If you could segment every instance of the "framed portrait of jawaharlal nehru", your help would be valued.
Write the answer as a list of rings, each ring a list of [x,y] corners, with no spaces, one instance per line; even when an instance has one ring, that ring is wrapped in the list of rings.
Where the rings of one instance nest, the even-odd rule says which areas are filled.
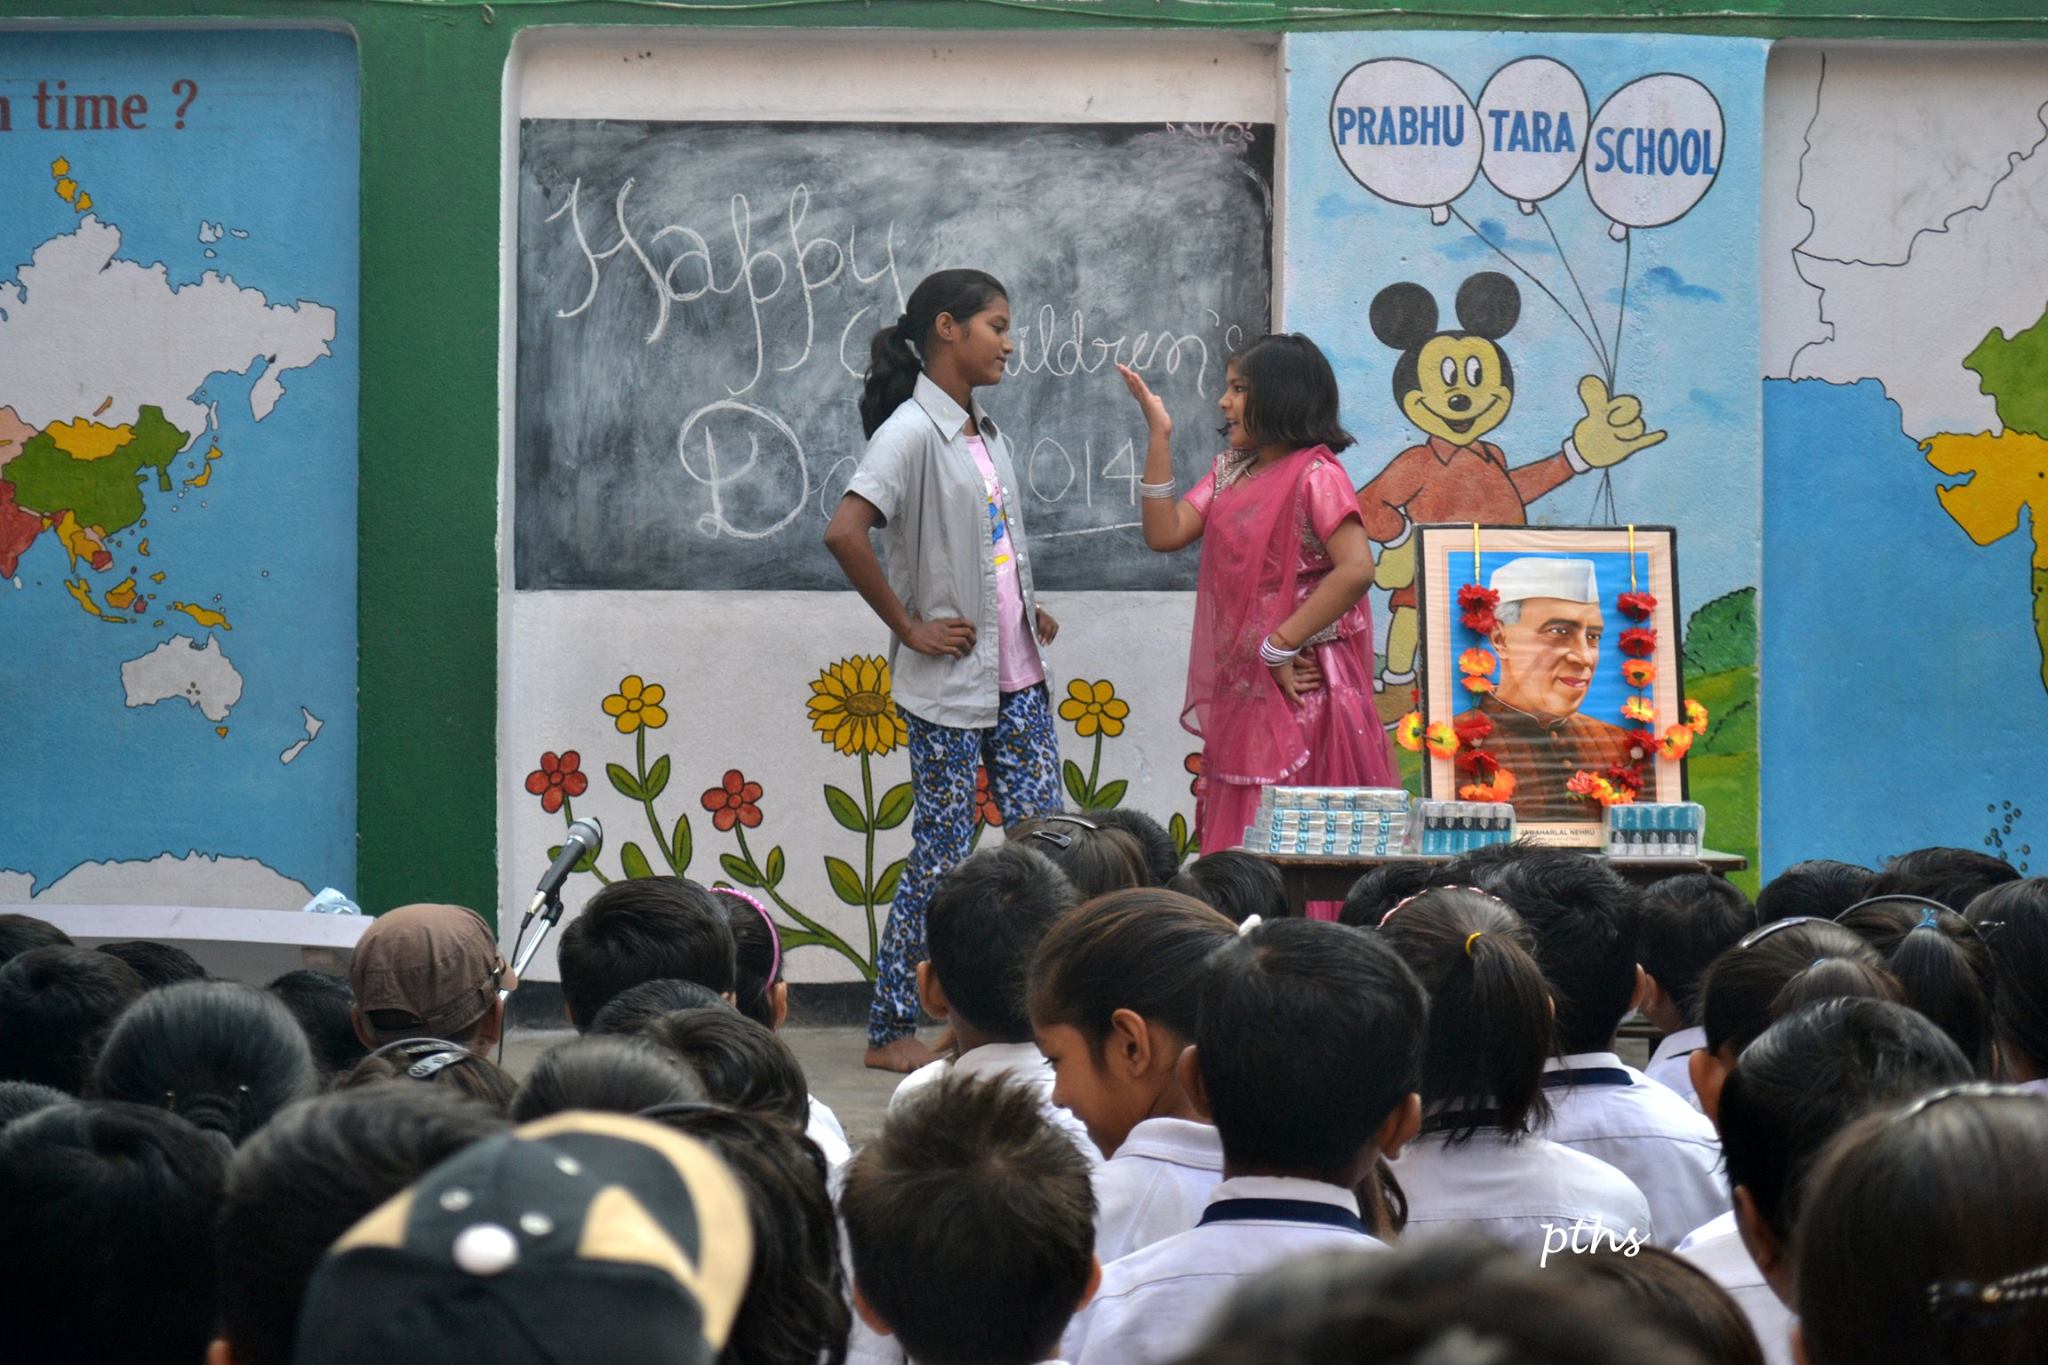
[[[1685,801],[1684,755],[1691,741],[1681,673],[1675,531],[1667,526],[1599,527],[1472,526],[1468,524],[1417,528],[1424,693],[1418,718],[1425,755],[1424,793],[1435,799],[1508,801],[1515,809],[1519,835],[1553,843],[1597,845],[1611,803]]]

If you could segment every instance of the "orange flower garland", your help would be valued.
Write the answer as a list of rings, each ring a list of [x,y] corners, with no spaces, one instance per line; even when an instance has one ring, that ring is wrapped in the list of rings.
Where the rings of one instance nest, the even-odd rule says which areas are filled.
[[[1409,752],[1420,752],[1424,746],[1424,723],[1420,711],[1411,711],[1402,717],[1396,726],[1393,735],[1396,743]]]
[[[1622,676],[1626,684],[1633,688],[1646,688],[1654,682],[1657,670],[1654,663],[1646,659],[1629,658],[1624,660],[1622,667]]]

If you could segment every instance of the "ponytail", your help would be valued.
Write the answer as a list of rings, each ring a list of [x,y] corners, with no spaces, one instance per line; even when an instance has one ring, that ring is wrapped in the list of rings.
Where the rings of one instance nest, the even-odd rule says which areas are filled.
[[[1984,940],[1969,921],[1946,906],[1924,897],[1896,895],[1872,898],[1844,912],[1838,921],[1878,950],[1903,989],[1905,1003],[1928,1017],[1946,1032],[1981,1071],[1988,1071],[1991,1031],[1992,959]]]
[[[916,381],[923,368],[922,356],[932,329],[941,313],[963,322],[978,313],[994,300],[1007,297],[1007,291],[994,276],[976,269],[948,269],[929,274],[912,292],[902,313],[894,323],[875,332],[870,344],[870,360],[859,405],[864,437],[870,437],[914,392]]]
[[[1991,889],[1973,900],[1964,914],[1983,938],[1994,964],[1993,1029],[2009,1077],[2016,1074],[2011,1063],[2019,1061],[2022,1075],[2039,1076],[2048,1072],[2048,878],[2030,878]]]
[[[130,1101],[172,1110],[198,1127],[239,1145],[287,1104],[317,1092],[319,1077],[305,1034],[287,1008],[267,991],[232,981],[198,979],[150,991],[118,1019],[96,1063],[95,1092],[99,1098]]]

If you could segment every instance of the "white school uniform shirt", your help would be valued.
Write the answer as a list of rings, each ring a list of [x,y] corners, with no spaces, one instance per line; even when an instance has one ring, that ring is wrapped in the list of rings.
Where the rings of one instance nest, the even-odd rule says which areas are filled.
[[[1633,1232],[1644,1242],[1654,1241],[1654,1221],[1643,1193],[1626,1175],[1600,1159],[1532,1134],[1510,1141],[1497,1128],[1485,1128],[1460,1145],[1449,1145],[1447,1133],[1427,1133],[1410,1142],[1390,1165],[1409,1204],[1403,1241],[1416,1241],[1461,1228],[1477,1231],[1539,1258],[1549,1235],[1560,1230],[1569,1239],[1574,1223],[1597,1224],[1608,1236],[1625,1241]]]
[[[1101,1165],[1102,1155],[1086,1131],[1085,1125],[1070,1111],[1053,1103],[1051,1097],[1055,1076],[1050,1064],[1033,1043],[989,1043],[951,1058],[941,1058],[907,1075],[892,1093],[888,1108],[892,1111],[911,1096],[949,1075],[1009,1079],[1035,1090],[1048,1119],[1070,1136],[1093,1167]]]
[[[837,1171],[851,1158],[851,1149],[842,1124],[831,1109],[813,1094],[808,1097],[809,1107],[806,1134],[822,1153],[830,1170]]]
[[[1544,1082],[1554,1115],[1541,1136],[1609,1163],[1629,1177],[1648,1199],[1654,1224],[1663,1231],[1658,1244],[1670,1246],[1685,1234],[1679,1230],[1699,1227],[1732,1207],[1722,1170],[1720,1140],[1714,1127],[1703,1115],[1609,1051],[1569,1055],[1546,1062]]]
[[[1279,1177],[1241,1177],[1221,1181],[1211,1193],[1200,1224],[1107,1265],[1094,1301],[1070,1324],[1060,1354],[1077,1365],[1157,1365],[1177,1359],[1199,1340],[1216,1308],[1238,1283],[1300,1256],[1331,1250],[1385,1250],[1385,1246],[1367,1231],[1352,1190],[1318,1181]]]
[[[1105,1264],[1195,1226],[1222,1177],[1223,1155],[1219,1132],[1211,1125],[1178,1118],[1151,1118],[1136,1125],[1116,1152],[1095,1172],[1094,1183],[1098,1207],[1096,1255]]]
[[[1741,1239],[1732,1210],[1699,1227],[1678,1244],[1675,1252],[1695,1265],[1729,1293],[1744,1313],[1760,1341],[1767,1365],[1795,1365],[1790,1336],[1797,1319],[1768,1284]]]
[[[1689,1053],[1706,1047],[1706,1035],[1703,1027],[1690,1027],[1666,1035],[1653,1052],[1644,1070],[1649,1079],[1664,1085],[1679,1095],[1696,1111],[1702,1111],[1691,1077],[1689,1062]]]

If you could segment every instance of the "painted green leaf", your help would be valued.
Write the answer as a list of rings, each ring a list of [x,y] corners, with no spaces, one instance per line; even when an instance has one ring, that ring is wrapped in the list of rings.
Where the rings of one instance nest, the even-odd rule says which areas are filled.
[[[683,875],[687,870],[693,857],[693,834],[687,813],[678,816],[673,828],[670,850],[672,868],[677,875]]]
[[[833,785],[827,784],[823,789],[827,806],[835,820],[843,827],[851,831],[864,834],[868,832],[868,825],[865,815],[860,806],[849,794]]]
[[[635,775],[617,763],[609,763],[606,767],[607,776],[616,790],[629,799],[637,802],[645,800],[643,791]]]
[[[1089,803],[1085,779],[1081,769],[1074,760],[1064,760],[1062,766],[1063,783],[1068,794],[1077,808],[1086,808]]]
[[[669,755],[661,755],[649,769],[644,790],[646,801],[657,800],[669,783],[671,768],[671,761]]]
[[[1168,829],[1180,861],[1185,861],[1193,843],[1192,837],[1188,822],[1183,814],[1176,812],[1170,818]]]
[[[896,785],[885,792],[878,807],[874,826],[879,830],[893,829],[902,824],[910,815],[914,804],[913,788],[909,782]]]
[[[1096,792],[1090,805],[1091,809],[1108,809],[1116,807],[1120,802],[1127,789],[1127,780],[1119,779],[1103,785]]]
[[[765,884],[771,888],[776,887],[782,880],[786,870],[786,864],[783,849],[779,845],[772,848],[767,857],[765,867]]]
[[[858,873],[847,863],[839,858],[827,855],[824,860],[832,889],[841,900],[851,906],[864,907],[866,903],[862,882]]]
[[[572,871],[590,873],[596,870],[595,855],[587,851],[578,861]],[[561,844],[549,847],[548,854],[550,862],[559,856],[562,849]]]
[[[719,862],[726,874],[739,884],[752,887],[762,886],[761,878],[747,862],[731,853],[719,854]]]
[[[892,902],[899,888],[899,884],[907,865],[907,859],[898,859],[884,869],[877,883],[876,896],[877,903],[887,903]]]
[[[629,841],[624,844],[620,854],[622,867],[628,878],[648,878],[654,875],[650,864],[645,854],[636,843]]]

